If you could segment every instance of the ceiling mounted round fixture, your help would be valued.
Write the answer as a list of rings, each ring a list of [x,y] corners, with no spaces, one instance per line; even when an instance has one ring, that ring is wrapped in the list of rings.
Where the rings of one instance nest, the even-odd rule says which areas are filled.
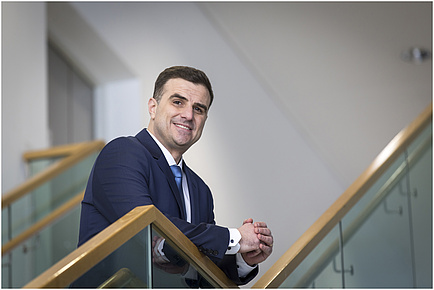
[[[431,55],[430,51],[422,48],[416,47],[411,47],[410,49],[406,50],[401,53],[401,59],[404,61],[413,63],[420,64],[430,59]]]

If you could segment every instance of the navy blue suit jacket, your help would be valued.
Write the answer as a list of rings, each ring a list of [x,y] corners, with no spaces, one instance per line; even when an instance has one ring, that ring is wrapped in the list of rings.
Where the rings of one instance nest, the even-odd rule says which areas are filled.
[[[229,232],[227,228],[215,225],[213,206],[213,200],[209,186],[184,163],[183,169],[188,182],[191,204],[192,222],[188,223],[185,219],[185,208],[182,195],[177,188],[173,174],[162,152],[147,130],[145,128],[134,137],[120,137],[107,144],[96,160],[88,182],[82,205],[79,240],[79,246],[88,240],[134,208],[138,206],[153,204],[193,242],[201,251],[207,255],[237,284],[245,284],[257,274],[257,270],[252,272],[246,279],[239,280],[236,268],[235,255],[225,255],[229,241]]]

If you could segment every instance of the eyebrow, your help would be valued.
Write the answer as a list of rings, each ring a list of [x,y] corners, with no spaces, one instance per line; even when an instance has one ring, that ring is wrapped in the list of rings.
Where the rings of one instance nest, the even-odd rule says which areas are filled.
[[[176,93],[172,95],[168,98],[171,99],[177,98],[187,101],[189,100],[185,97]],[[197,102],[193,104],[205,110],[206,113],[208,111],[208,107],[205,105],[201,103],[197,103]]]

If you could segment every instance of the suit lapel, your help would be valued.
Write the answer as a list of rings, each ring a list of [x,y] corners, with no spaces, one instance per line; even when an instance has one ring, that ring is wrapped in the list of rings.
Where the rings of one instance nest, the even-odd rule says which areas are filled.
[[[185,172],[188,184],[190,197],[191,211],[191,223],[196,224],[200,223],[200,206],[199,204],[200,200],[199,193],[196,181],[193,177],[191,171],[187,165],[186,164],[184,159],[184,172]]]
[[[168,163],[159,147],[154,140],[149,134],[146,129],[144,129],[135,136],[140,142],[152,155],[156,161],[156,162],[166,178],[167,182],[168,182],[175,199],[179,207],[181,214],[181,218],[185,220],[186,218],[184,199],[178,189],[172,172],[168,164]]]

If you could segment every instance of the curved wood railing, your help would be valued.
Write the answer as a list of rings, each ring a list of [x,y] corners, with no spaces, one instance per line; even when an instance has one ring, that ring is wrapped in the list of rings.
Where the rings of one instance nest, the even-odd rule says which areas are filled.
[[[171,245],[185,260],[193,265],[203,277],[215,287],[228,288],[235,288],[237,287],[210,259],[200,252],[194,244],[153,205],[136,207],[135,208],[63,259],[38,277],[23,287],[26,288],[62,288],[66,287],[114,251],[123,244],[148,226],[152,224],[153,228],[162,234]]]
[[[44,158],[51,158],[64,156],[66,157],[52,164],[45,170],[30,178],[22,184],[2,196],[2,209],[10,205],[15,201],[22,197],[44,183],[57,176],[72,166],[76,164],[91,154],[103,148],[105,144],[103,141],[93,141],[91,142],[87,142],[70,145],[65,145],[56,147],[49,149],[36,151],[25,153],[23,157],[27,161]]]
[[[48,168],[29,179],[21,185],[2,196],[2,209],[6,208],[16,201],[46,182],[54,178],[89,156],[94,153],[101,150],[105,144],[103,141],[93,141],[68,145],[57,146],[49,149],[34,151],[25,153],[23,157],[27,162],[38,159],[48,158],[65,157],[49,166]],[[81,202],[83,196],[83,192],[76,195],[63,205],[58,208],[14,238],[2,246],[2,255],[9,252],[26,240],[39,232],[44,228],[59,218],[65,215],[74,208]]]
[[[420,144],[396,170],[377,192],[370,202],[361,210],[359,215],[347,226],[343,235],[345,241],[349,240],[353,236],[381,204],[385,205],[384,201],[403,177],[407,172],[407,170],[415,165],[430,146],[432,146],[432,133],[427,139]],[[309,269],[304,272],[302,277],[298,279],[298,283],[294,285],[294,288],[304,288],[304,286],[312,282],[334,258],[339,251],[340,247],[340,242],[338,237],[337,237],[313,264]]]
[[[77,207],[83,199],[84,191],[83,191],[72,198],[64,204],[49,214],[44,218],[37,222],[2,246],[2,256],[8,253],[31,237],[35,235],[43,229],[57,220],[68,213],[73,209]]]
[[[346,214],[363,196],[368,190],[381,176],[390,166],[405,150],[408,146],[432,121],[432,104],[430,104],[412,123],[395,136],[395,137],[382,151],[365,171],[359,177],[330,207],[288,250],[251,288],[278,288],[286,279],[321,241],[339,222]]]

